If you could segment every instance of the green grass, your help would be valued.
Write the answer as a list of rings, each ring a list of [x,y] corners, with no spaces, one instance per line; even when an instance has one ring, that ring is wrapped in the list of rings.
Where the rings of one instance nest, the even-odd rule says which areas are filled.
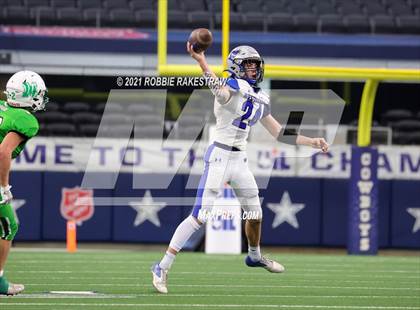
[[[111,251],[82,251],[75,254],[60,252],[32,251],[12,251],[6,271],[9,280],[26,285],[26,292],[20,296],[0,298],[0,309],[155,309],[274,309],[420,309],[420,257],[383,256],[369,257],[317,254],[280,254],[271,256],[284,264],[287,271],[283,274],[271,274],[260,268],[247,268],[243,262],[244,256],[208,255],[197,253],[180,253],[169,275],[169,295],[160,295],[155,293],[151,285],[151,275],[149,270],[151,263],[161,258],[161,253],[153,252]],[[97,296],[69,296],[48,294],[49,291],[92,291],[99,292]]]

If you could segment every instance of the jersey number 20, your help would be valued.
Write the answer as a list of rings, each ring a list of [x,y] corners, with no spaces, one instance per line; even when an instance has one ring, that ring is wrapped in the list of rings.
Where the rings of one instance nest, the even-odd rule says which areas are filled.
[[[250,126],[254,125],[259,119],[261,114],[261,108],[258,109],[255,114],[253,118],[249,120],[252,114],[254,106],[253,107],[252,101],[248,99],[249,100],[245,101],[242,107],[242,111],[246,112],[242,115],[242,116],[235,119],[232,123],[234,125],[240,128],[241,129],[246,129],[247,124]]]

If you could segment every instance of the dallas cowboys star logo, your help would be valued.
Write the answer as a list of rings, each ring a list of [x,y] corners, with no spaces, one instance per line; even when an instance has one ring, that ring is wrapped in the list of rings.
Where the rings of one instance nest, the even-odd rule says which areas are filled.
[[[153,224],[158,227],[160,227],[160,221],[157,213],[166,206],[166,202],[155,202],[151,194],[150,190],[147,190],[142,200],[140,201],[134,201],[129,203],[130,207],[137,211],[137,215],[134,221],[134,226],[138,226],[148,220]]]
[[[272,228],[275,228],[285,222],[289,223],[293,227],[298,230],[299,224],[297,220],[296,214],[304,208],[306,204],[300,203],[292,203],[289,193],[285,191],[282,196],[281,200],[279,204],[271,203],[267,203],[267,207],[275,213],[275,217],[272,224]]]
[[[412,233],[415,233],[420,230],[420,208],[409,208],[408,207],[407,212],[415,218],[415,222],[412,229]]]
[[[12,208],[13,208],[16,220],[16,221],[19,225],[19,219],[16,211],[24,205],[26,204],[26,200],[22,199],[13,199],[11,202]]]

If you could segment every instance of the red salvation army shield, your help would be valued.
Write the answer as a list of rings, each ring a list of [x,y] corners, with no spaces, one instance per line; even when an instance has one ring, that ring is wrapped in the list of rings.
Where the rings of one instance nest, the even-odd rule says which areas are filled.
[[[79,187],[73,188],[62,188],[62,195],[60,209],[61,215],[66,219],[75,221],[79,226],[82,222],[86,221],[92,217],[94,213],[93,190],[83,189]]]

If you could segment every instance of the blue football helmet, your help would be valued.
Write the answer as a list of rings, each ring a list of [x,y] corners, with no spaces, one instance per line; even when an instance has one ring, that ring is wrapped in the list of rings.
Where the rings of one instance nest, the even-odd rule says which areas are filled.
[[[236,77],[247,80],[250,84],[255,85],[263,81],[264,73],[264,60],[259,54],[252,46],[239,46],[233,49],[230,53],[227,60],[227,71]],[[245,68],[244,63],[256,63],[257,67],[257,74],[256,79],[251,79],[247,77]]]

